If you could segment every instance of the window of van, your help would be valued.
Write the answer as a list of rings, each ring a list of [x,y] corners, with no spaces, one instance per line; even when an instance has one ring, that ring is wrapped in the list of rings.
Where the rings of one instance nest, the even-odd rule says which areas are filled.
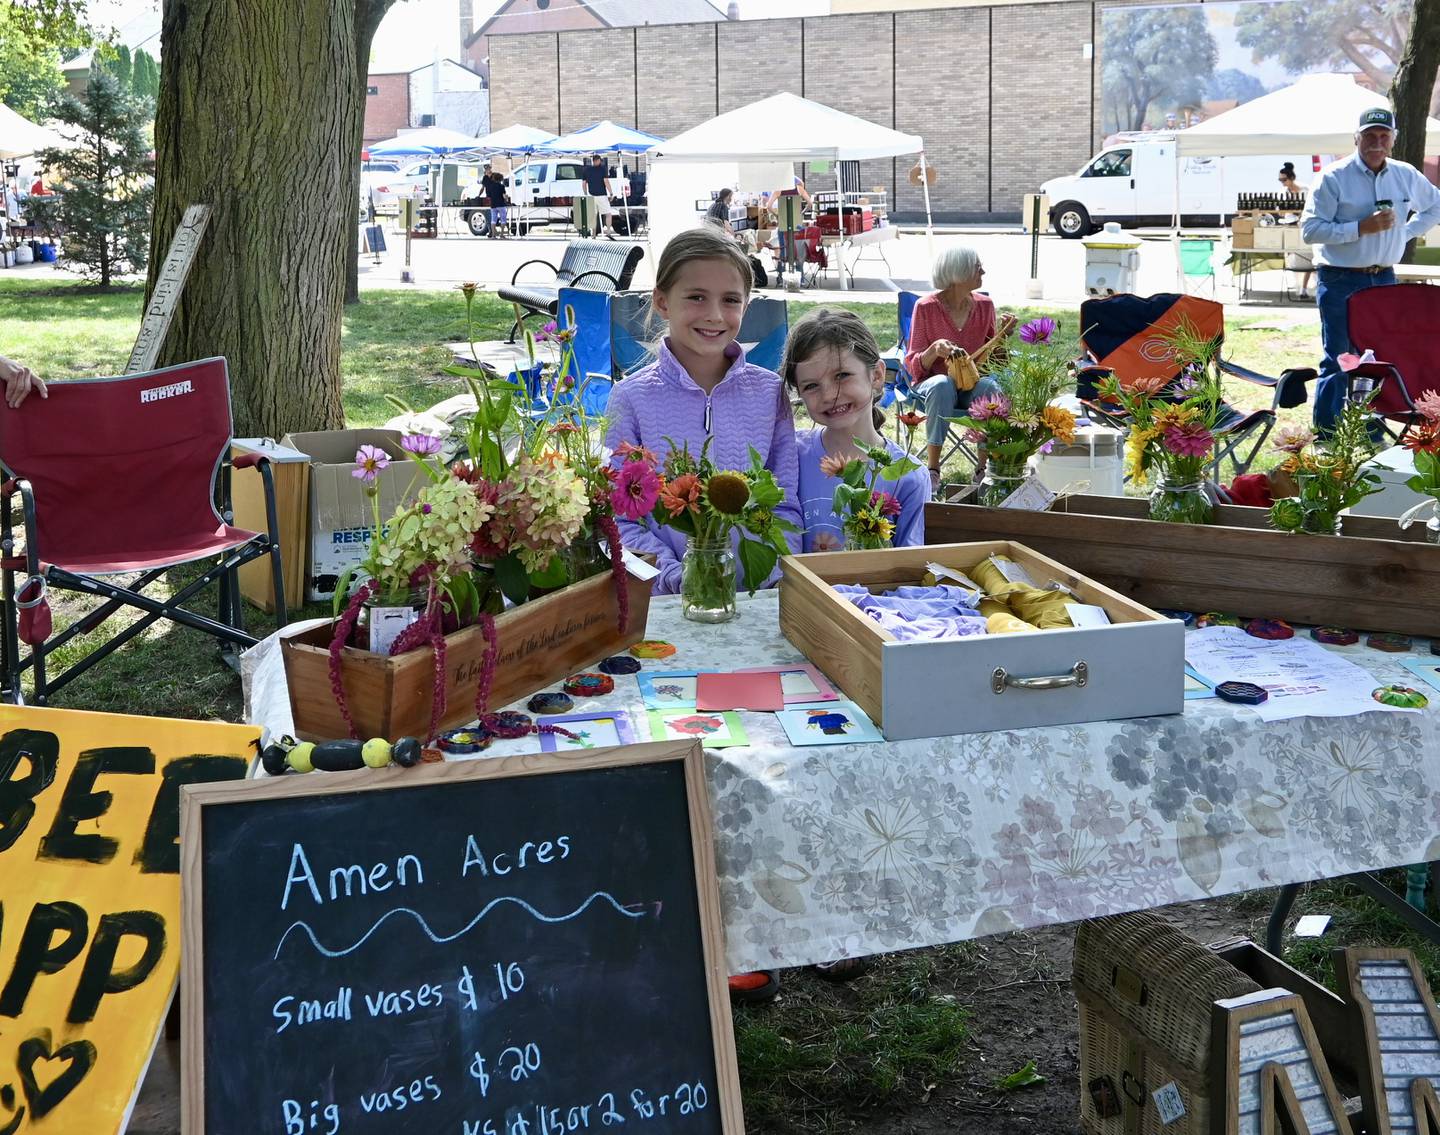
[[[581,180],[583,176],[582,166],[575,164],[566,163],[557,165],[556,172],[556,180]]]
[[[1131,177],[1131,161],[1132,151],[1128,149],[1107,152],[1100,155],[1085,172],[1085,177]]]

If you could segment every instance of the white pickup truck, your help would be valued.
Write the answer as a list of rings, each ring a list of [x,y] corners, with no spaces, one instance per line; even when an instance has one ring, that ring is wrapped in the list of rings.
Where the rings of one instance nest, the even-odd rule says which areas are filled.
[[[532,228],[553,224],[570,223],[574,198],[584,196],[583,161],[572,157],[533,158],[513,170],[506,178],[510,212],[509,222],[512,231],[523,236]],[[467,191],[462,201],[462,218],[475,236],[487,235],[490,221],[488,209],[484,208],[485,200],[483,189],[478,186]],[[631,213],[637,227],[643,220],[643,210],[632,209]],[[616,216],[617,231],[624,231],[624,217]],[[618,211],[620,198],[614,195],[612,202]],[[614,190],[620,178],[611,178],[611,185]]]

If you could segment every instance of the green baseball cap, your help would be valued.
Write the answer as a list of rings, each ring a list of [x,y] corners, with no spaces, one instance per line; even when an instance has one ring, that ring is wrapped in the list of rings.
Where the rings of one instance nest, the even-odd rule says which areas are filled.
[[[1383,107],[1376,107],[1367,110],[1360,117],[1357,130],[1363,132],[1366,128],[1379,127],[1394,131],[1396,129],[1394,114],[1390,109]]]

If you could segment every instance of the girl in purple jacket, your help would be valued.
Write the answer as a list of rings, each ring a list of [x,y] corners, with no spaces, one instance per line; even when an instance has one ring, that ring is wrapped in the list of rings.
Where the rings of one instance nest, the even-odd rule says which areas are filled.
[[[799,527],[798,468],[793,416],[779,376],[749,363],[736,339],[752,285],[751,266],[736,244],[716,227],[708,225],[671,238],[660,257],[652,300],[654,314],[669,324],[655,361],[617,383],[609,399],[606,444],[613,452],[624,442],[648,448],[663,460],[673,444],[697,456],[709,438],[709,456],[718,469],[748,469],[750,447],[759,452],[787,497],[775,514]],[[685,536],[648,519],[642,522],[618,521],[623,541],[633,551],[655,554],[660,571],[655,593],[678,593]],[[799,551],[799,532],[786,535],[793,551]]]

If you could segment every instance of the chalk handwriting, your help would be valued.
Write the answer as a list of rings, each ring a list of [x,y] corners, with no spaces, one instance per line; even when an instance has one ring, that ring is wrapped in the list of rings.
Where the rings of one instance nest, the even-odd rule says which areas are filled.
[[[388,863],[375,864],[367,869],[359,865],[342,866],[331,870],[328,879],[329,901],[388,890],[395,885],[410,886],[409,867],[413,865],[416,884],[424,884],[424,873],[419,859],[413,853],[399,856],[395,866],[396,879],[386,878],[391,868]],[[281,910],[287,909],[292,890],[297,884],[304,884],[315,904],[322,905],[324,901],[315,874],[301,843],[295,842],[292,848],[292,854],[282,897]]]

